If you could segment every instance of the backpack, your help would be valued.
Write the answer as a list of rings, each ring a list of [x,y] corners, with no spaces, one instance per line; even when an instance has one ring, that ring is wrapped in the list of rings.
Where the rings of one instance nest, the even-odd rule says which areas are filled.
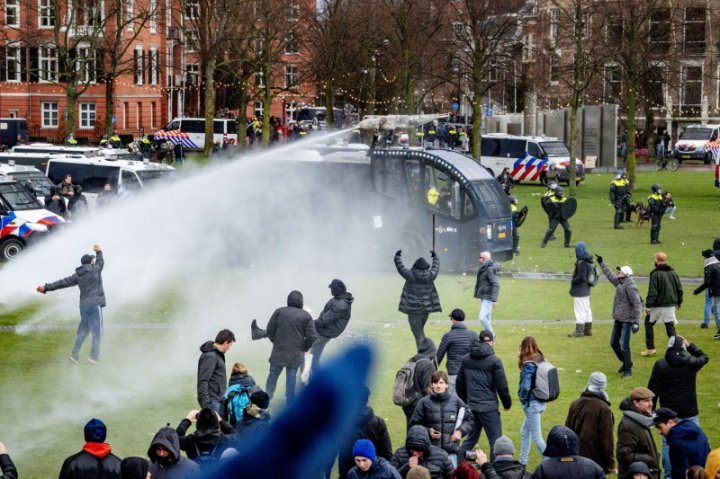
[[[430,359],[422,358],[416,361],[412,359],[408,361],[397,371],[393,391],[393,403],[399,406],[408,406],[413,404],[419,400],[422,396],[422,392],[417,389],[415,385],[415,371],[418,364],[422,361],[430,361]]]
[[[219,458],[218,450],[219,440],[211,450],[200,451],[196,443],[194,445],[197,455],[193,460],[201,467],[201,469],[206,467],[217,461]]]
[[[533,379],[532,392],[536,399],[543,402],[550,402],[555,400],[559,396],[560,390],[558,372],[556,367],[546,360],[536,363],[537,368]]]
[[[590,264],[590,270],[588,273],[586,280],[590,287],[594,287],[597,283],[599,278],[598,272],[596,267],[594,264]]]
[[[244,410],[250,402],[250,388],[238,384],[234,384],[228,388],[223,399],[224,406],[224,410],[227,411],[228,422],[233,426],[241,419]]]

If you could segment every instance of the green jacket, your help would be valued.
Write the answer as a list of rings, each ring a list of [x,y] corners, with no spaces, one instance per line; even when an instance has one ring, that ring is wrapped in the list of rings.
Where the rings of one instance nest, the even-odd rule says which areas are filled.
[[[658,266],[649,274],[649,287],[646,299],[646,305],[648,308],[681,305],[683,301],[683,292],[681,283],[678,275],[669,265],[663,264]]]

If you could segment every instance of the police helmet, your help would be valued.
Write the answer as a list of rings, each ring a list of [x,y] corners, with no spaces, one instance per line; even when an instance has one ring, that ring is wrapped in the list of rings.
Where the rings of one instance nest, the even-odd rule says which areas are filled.
[[[562,197],[564,194],[564,190],[562,187],[558,186],[554,189],[555,196],[560,197]]]
[[[622,174],[621,172],[617,172],[614,177],[615,180],[621,179],[622,178]]]
[[[518,204],[518,200],[516,196],[512,195],[509,195],[508,198],[511,204]]]
[[[556,182],[552,181],[548,183],[548,188],[551,190],[556,190],[558,188],[558,184]]]
[[[656,183],[652,185],[651,190],[653,193],[657,193],[657,194],[661,193],[662,189],[661,185]]]
[[[623,178],[627,178],[628,176],[628,175],[627,171],[624,171],[624,169],[621,173],[621,177]]]

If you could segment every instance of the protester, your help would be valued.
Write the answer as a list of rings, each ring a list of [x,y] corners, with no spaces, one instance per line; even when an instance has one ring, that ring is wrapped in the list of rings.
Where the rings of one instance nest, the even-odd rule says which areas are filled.
[[[480,466],[483,473],[486,479],[531,479],[531,474],[526,471],[526,466],[513,459],[515,451],[514,445],[508,437],[503,435],[496,440],[492,451],[495,458],[492,462],[487,462],[487,456],[478,452],[476,461]]]
[[[271,418],[268,412],[270,398],[268,394],[261,389],[252,393],[249,399],[249,403],[244,410],[242,418],[235,426],[238,442],[242,442],[243,439],[253,437],[260,432],[268,428]]]
[[[14,464],[8,453],[6,448],[4,444],[0,441],[0,472],[2,472],[2,476],[0,476],[0,479],[18,479],[18,474]]]
[[[670,468],[665,470],[665,477],[668,477],[668,471],[672,479],[685,479],[685,473],[690,466],[704,466],[710,451],[707,437],[695,420],[680,419],[673,409],[662,407],[656,411],[653,422],[659,433],[665,440],[669,448],[669,456]]]
[[[446,367],[448,375],[451,392],[456,392],[456,380],[462,359],[470,352],[471,346],[478,337],[477,333],[468,328],[464,323],[465,315],[463,309],[455,308],[449,316],[451,323],[451,327],[450,331],[444,334],[438,347],[437,356],[437,365],[441,364],[447,352],[447,363]]]
[[[667,254],[658,251],[654,256],[655,269],[652,270],[649,276],[649,285],[645,303],[647,312],[645,320],[645,330],[646,350],[641,352],[641,356],[650,356],[656,354],[653,328],[655,323],[659,321],[664,323],[668,337],[675,336],[676,310],[681,308],[683,300],[683,289],[678,275],[667,263]]]
[[[120,479],[151,479],[149,475],[149,463],[145,458],[139,457],[127,457],[122,460],[120,466]]]
[[[524,417],[521,427],[521,449],[519,461],[523,465],[527,464],[530,451],[531,441],[534,441],[539,453],[543,455],[546,445],[542,436],[541,423],[541,417],[547,407],[547,403],[538,400],[533,393],[537,364],[545,360],[543,353],[532,336],[526,336],[521,343],[518,358],[518,366],[520,370],[520,381],[518,391],[518,396],[524,412]]]
[[[91,477],[96,477],[106,479],[120,479],[120,468],[121,460],[113,454],[111,445],[105,442],[107,433],[107,428],[101,420],[93,418],[84,426],[84,433],[85,443],[81,451],[65,459],[59,475],[59,479],[83,479]]]
[[[358,439],[354,444],[352,452],[356,466],[349,471],[347,477],[350,479],[400,479],[400,475],[396,469],[385,459],[377,456],[374,444],[369,439]]]
[[[642,462],[633,462],[628,468],[627,473],[623,476],[618,475],[619,478],[626,479],[653,479],[653,476],[650,470],[646,464]]]
[[[720,305],[718,304],[720,300],[720,261],[716,258],[711,250],[705,250],[701,253],[704,259],[704,282],[692,292],[696,295],[707,289],[707,295],[710,299],[710,311],[713,315],[717,331],[714,337],[715,340],[720,340]],[[709,316],[707,320],[709,324]]]
[[[433,341],[429,338],[425,337],[418,349],[418,353],[407,361],[416,363],[414,371],[412,375],[414,393],[416,400],[402,406],[403,411],[406,417],[407,424],[407,428],[410,429],[410,421],[418,402],[424,397],[431,393],[431,381],[433,373],[437,370],[436,357],[436,349]]]
[[[631,466],[639,462],[643,462],[651,473],[650,479],[660,479],[660,457],[651,430],[653,426],[653,399],[656,395],[650,390],[643,387],[637,387],[632,390],[629,396],[621,401],[620,408],[622,415],[618,428],[616,454],[618,466],[618,477],[623,478],[629,474]]]
[[[113,202],[117,197],[116,191],[113,191],[111,183],[106,183],[103,188],[103,189],[98,195],[96,199],[96,203],[98,207],[103,207]]]
[[[188,458],[200,464],[218,461],[226,449],[231,448],[235,440],[234,429],[229,423],[221,420],[217,412],[207,407],[200,410],[193,409],[181,421],[176,430],[179,440],[179,448],[185,452]],[[196,424],[196,431],[189,435],[185,434],[193,422]]]
[[[410,427],[407,433],[405,445],[397,450],[395,452],[390,462],[391,465],[396,468],[402,477],[406,478],[410,469],[420,466],[426,467],[430,473],[432,479],[450,479],[453,470],[453,466],[449,458],[447,453],[438,447],[431,445],[430,437],[428,431],[425,427],[418,425]]]
[[[225,354],[232,346],[235,341],[235,337],[231,330],[224,329],[218,332],[214,341],[207,341],[201,345],[200,350],[202,353],[198,361],[197,384],[197,399],[201,408],[208,407],[219,413],[221,412],[222,400],[227,388],[227,380],[226,371]]]
[[[70,361],[76,365],[79,361],[79,353],[83,343],[88,334],[92,334],[92,345],[89,360],[90,364],[99,364],[100,346],[103,327],[102,308],[106,307],[106,302],[101,273],[104,267],[104,257],[100,246],[96,243],[93,247],[96,256],[86,254],[81,257],[81,266],[76,269],[74,274],[52,283],[47,283],[36,288],[38,292],[44,294],[49,291],[53,291],[78,285],[80,292],[80,299],[79,304],[81,321],[78,327],[75,344],[69,357]]]
[[[315,370],[319,364],[320,357],[327,343],[332,339],[339,337],[344,331],[347,326],[351,316],[351,309],[354,299],[352,294],[347,291],[346,286],[343,281],[334,278],[329,285],[332,297],[326,304],[323,310],[315,321],[315,328],[318,335],[311,348],[312,360],[311,372]]]
[[[601,467],[590,459],[579,455],[577,435],[570,429],[564,426],[555,425],[549,432],[545,452],[545,456],[549,458],[541,462],[532,475],[533,479],[605,479],[605,475]]]
[[[497,303],[500,287],[498,274],[500,269],[500,265],[491,259],[491,253],[487,251],[483,251],[478,258],[481,265],[478,271],[474,291],[474,297],[480,299],[480,304],[479,319],[485,329],[494,333],[492,326],[492,312]]]
[[[570,337],[592,336],[592,312],[590,304],[590,295],[592,288],[597,280],[595,276],[595,272],[592,255],[587,251],[587,245],[583,242],[578,242],[575,246],[575,254],[577,259],[571,280],[571,287],[569,293],[573,298],[573,302],[575,318],[575,331],[567,335]]]
[[[434,251],[431,250],[432,266],[422,257],[418,258],[413,265],[412,269],[408,270],[403,264],[401,257],[402,251],[398,250],[395,255],[394,260],[398,273],[405,279],[398,310],[408,315],[409,324],[418,349],[425,337],[424,329],[429,313],[442,311],[438,295],[434,283],[439,271],[439,259]]]
[[[152,464],[150,466],[149,471],[153,479],[199,479],[200,475],[200,466],[193,461],[181,455],[178,436],[175,430],[169,427],[164,427],[157,431],[149,447],[147,454]]]

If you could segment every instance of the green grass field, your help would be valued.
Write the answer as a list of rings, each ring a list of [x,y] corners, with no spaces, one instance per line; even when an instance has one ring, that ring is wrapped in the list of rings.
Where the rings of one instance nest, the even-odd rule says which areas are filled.
[[[47,323],[65,326],[55,329],[0,330],[0,402],[4,410],[0,420],[0,440],[8,446],[23,478],[57,477],[63,459],[83,446],[82,425],[91,417],[101,417],[109,426],[108,440],[119,456],[144,455],[154,432],[168,422],[175,426],[195,406],[195,377],[199,345],[207,338],[200,318],[179,323],[171,319],[174,311],[184,308],[181,289],[170,289],[161,300],[118,311],[108,307],[102,365],[71,365],[66,358],[75,336],[76,317],[52,318]],[[550,404],[542,420],[545,435],[552,425],[563,423],[570,403],[580,394],[591,371],[599,370],[608,374],[608,392],[618,421],[620,416],[617,406],[634,386],[646,385],[654,360],[638,356],[644,348],[642,332],[633,337],[634,378],[621,380],[617,374],[618,362],[608,345],[613,288],[603,279],[593,291],[591,301],[596,322],[593,338],[568,338],[573,318],[568,280],[536,280],[513,278],[512,272],[572,272],[575,252],[555,241],[542,251],[539,246],[546,224],[538,203],[542,187],[519,185],[513,190],[523,204],[530,204],[532,214],[520,231],[522,254],[504,265],[501,296],[493,317],[498,335],[496,352],[503,361],[514,398],[518,379],[516,352],[522,337],[533,334],[548,357],[560,370],[562,397]],[[701,250],[709,248],[720,231],[716,222],[720,191],[712,187],[712,173],[641,173],[635,199],[646,200],[651,183],[658,182],[672,193],[678,205],[677,221],[664,220],[661,246],[680,275],[687,278],[685,302],[679,314],[678,332],[699,345],[712,359],[699,374],[698,389],[702,424],[713,446],[720,445],[720,407],[714,385],[718,372],[713,329],[700,330],[704,298],[690,294],[702,272]],[[414,343],[405,316],[396,310],[403,280],[391,273],[371,276],[360,275],[343,278],[356,298],[350,328],[343,339],[330,342],[324,359],[328,362],[343,345],[371,337],[379,354],[373,377],[371,404],[388,423],[395,448],[404,442],[404,416],[400,408],[391,404],[390,395],[395,372],[414,352]],[[610,265],[630,264],[638,275],[647,275],[652,266],[652,254],[659,249],[649,244],[649,224],[640,230],[631,225],[620,231],[612,230],[612,210],[606,197],[611,175],[589,174],[586,183],[578,188],[579,213],[572,219],[573,241],[586,240],[590,251],[602,254]],[[479,330],[477,301],[472,298],[473,276],[441,274],[437,284],[445,313],[433,314],[425,332],[436,341],[450,328],[447,313],[457,306],[466,310],[470,327]],[[226,318],[226,326],[238,333],[239,341],[227,355],[228,363],[243,361],[260,384],[264,384],[268,369],[269,342],[249,342],[249,318],[239,310],[236,317]],[[0,326],[37,324],[29,319],[43,313],[42,303],[32,303],[19,310],[0,310]],[[518,446],[522,410],[516,402],[511,411],[503,414],[504,431]],[[238,278],[234,290],[242,296],[244,282],[252,282],[251,274]],[[280,379],[275,413],[281,413],[284,381]],[[655,334],[660,349],[666,339],[661,327]],[[530,467],[536,466],[539,456],[533,448]],[[232,273],[213,275],[220,284]],[[640,281],[640,291],[644,295],[648,287]],[[484,435],[479,447],[487,448]],[[311,304],[317,312],[323,305]]]

